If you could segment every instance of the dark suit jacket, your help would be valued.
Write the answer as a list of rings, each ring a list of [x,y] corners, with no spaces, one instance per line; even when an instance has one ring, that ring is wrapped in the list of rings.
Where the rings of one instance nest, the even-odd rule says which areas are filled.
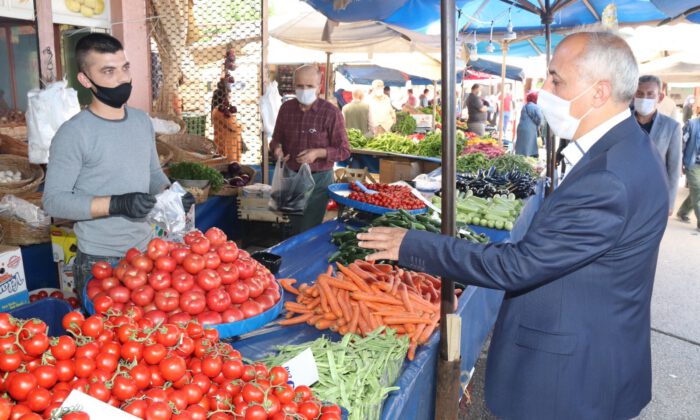
[[[399,263],[410,268],[443,276],[474,285],[507,291],[495,328],[487,363],[486,386],[487,403],[495,414],[506,419],[620,419],[635,417],[651,399],[650,303],[660,240],[667,224],[668,198],[665,172],[657,150],[631,116],[613,128],[597,142],[544,202],[523,239],[516,243],[498,243],[482,246],[439,235],[410,231],[402,242]]]

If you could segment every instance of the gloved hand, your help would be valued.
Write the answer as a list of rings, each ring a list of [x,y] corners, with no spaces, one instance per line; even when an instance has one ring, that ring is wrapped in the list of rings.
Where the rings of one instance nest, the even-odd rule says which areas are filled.
[[[111,196],[109,208],[109,214],[113,216],[116,215],[122,215],[131,218],[139,219],[147,216],[156,203],[156,199],[154,195],[143,193],[135,192],[119,195],[115,195]]]
[[[186,194],[181,197],[183,206],[185,213],[189,213],[188,212],[192,206],[193,205],[195,204],[195,198],[190,192],[186,192]]]

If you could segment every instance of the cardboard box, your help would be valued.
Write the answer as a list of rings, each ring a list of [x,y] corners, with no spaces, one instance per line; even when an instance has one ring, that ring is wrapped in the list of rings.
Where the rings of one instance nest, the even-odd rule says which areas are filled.
[[[28,303],[29,297],[21,252],[19,246],[14,246],[0,245],[0,312],[5,312]]]
[[[68,265],[62,261],[57,262],[60,289],[62,292],[67,293],[76,294],[75,285],[75,280],[73,268],[73,264]]]
[[[77,249],[77,238],[71,226],[65,226],[51,225],[50,231],[51,235],[52,250],[54,262],[63,262],[68,266],[72,266],[76,257]]]
[[[412,180],[421,173],[420,170],[420,163],[406,160],[391,160],[383,158],[380,161],[380,183],[390,183],[403,180],[404,181],[408,181]]]

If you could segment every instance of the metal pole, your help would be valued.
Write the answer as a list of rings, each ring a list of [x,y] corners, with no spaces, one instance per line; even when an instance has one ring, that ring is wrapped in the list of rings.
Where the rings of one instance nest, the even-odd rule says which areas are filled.
[[[325,83],[324,100],[328,100],[329,95],[330,83],[330,77],[332,69],[331,68],[331,52],[326,52],[327,56],[326,64],[325,77]]]
[[[433,94],[432,113],[433,117],[432,128],[434,131],[436,126],[437,110],[437,81],[433,80]]]
[[[455,198],[456,180],[456,127],[455,98],[456,13],[455,0],[441,0],[441,43],[442,81],[442,231],[444,235],[454,236],[456,232]],[[454,283],[452,279],[443,278],[441,288],[440,339],[439,355],[437,365],[437,370],[435,402],[435,419],[453,420],[457,419],[460,380],[459,375],[459,361],[448,361],[448,346],[447,315],[454,312]]]
[[[505,89],[506,71],[506,60],[508,48],[508,42],[504,40],[501,44],[502,50],[502,63],[501,74],[500,101],[498,125],[498,135],[499,145],[503,146],[503,132],[505,131],[504,122]]]
[[[260,91],[262,96],[264,94],[269,82],[268,51],[269,43],[268,0],[262,0],[261,5],[261,19],[262,23],[261,32],[263,49],[262,47],[261,68],[261,87]],[[269,143],[265,131],[261,129],[262,149],[262,178],[263,184],[268,184],[269,178]]]
[[[546,191],[547,195],[555,190],[557,182],[555,178],[556,160],[556,153],[555,138],[548,125],[546,127],[546,150],[547,164],[546,175],[550,181],[549,186]],[[544,0],[545,4],[541,20],[545,27],[546,55],[546,62],[548,67],[551,59],[551,24],[553,21],[552,14],[550,8],[550,0]]]

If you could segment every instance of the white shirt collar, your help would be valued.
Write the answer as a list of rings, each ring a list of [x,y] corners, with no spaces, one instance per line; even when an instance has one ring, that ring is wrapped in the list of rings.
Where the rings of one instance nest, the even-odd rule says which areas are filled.
[[[578,140],[570,142],[568,146],[562,150],[567,166],[566,174],[570,173],[573,168],[593,146],[599,140],[610,130],[615,126],[631,116],[630,108],[626,108],[625,110],[607,120],[579,138]]]

